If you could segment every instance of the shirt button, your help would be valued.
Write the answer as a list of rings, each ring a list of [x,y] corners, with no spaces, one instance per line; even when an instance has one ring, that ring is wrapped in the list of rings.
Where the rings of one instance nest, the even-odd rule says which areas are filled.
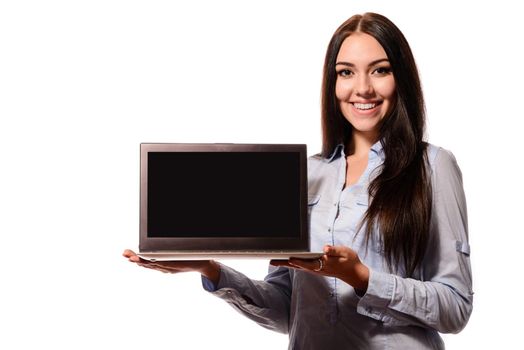
[[[328,232],[331,232],[331,228],[328,228]]]

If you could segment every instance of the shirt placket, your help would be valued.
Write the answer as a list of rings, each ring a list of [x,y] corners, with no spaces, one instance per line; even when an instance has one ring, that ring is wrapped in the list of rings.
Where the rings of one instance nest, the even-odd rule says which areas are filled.
[[[339,211],[339,209],[342,191],[344,187],[346,176],[346,167],[345,156],[342,155],[337,161],[338,163],[338,174],[336,182],[334,184],[335,187],[332,192],[334,194],[331,200],[331,208],[327,217],[327,223],[329,239],[329,244],[335,245],[335,225]],[[329,296],[330,298],[328,303],[330,319],[330,324],[336,324],[338,315],[337,286],[338,282],[336,278],[330,276],[329,281],[330,292]]]

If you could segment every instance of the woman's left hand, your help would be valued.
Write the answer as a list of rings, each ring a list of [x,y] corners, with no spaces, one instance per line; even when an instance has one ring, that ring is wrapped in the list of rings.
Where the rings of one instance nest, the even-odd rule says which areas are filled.
[[[293,268],[307,271],[312,273],[339,278],[352,286],[361,292],[366,292],[369,279],[369,268],[361,262],[356,252],[350,248],[345,246],[334,246],[326,245],[324,248],[324,254],[321,258],[312,260],[310,259],[297,259],[293,258],[288,260],[272,260],[270,263],[275,266],[286,266]]]

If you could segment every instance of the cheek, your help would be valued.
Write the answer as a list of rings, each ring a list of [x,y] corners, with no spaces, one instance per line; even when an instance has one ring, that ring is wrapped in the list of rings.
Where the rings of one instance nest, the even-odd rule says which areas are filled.
[[[351,89],[348,83],[346,82],[342,82],[338,79],[335,86],[335,93],[337,100],[347,100],[349,97],[351,93]]]
[[[390,99],[394,98],[396,89],[395,83],[392,77],[392,79],[391,79],[384,80],[379,83],[379,84],[375,85],[375,89],[379,95],[386,99]]]

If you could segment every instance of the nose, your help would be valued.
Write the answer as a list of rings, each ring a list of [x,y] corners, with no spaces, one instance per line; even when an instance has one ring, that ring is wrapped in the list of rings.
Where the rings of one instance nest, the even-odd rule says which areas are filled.
[[[356,92],[358,96],[360,96],[364,97],[369,96],[373,94],[373,87],[371,83],[370,78],[368,75],[361,75],[358,79],[356,87]]]

